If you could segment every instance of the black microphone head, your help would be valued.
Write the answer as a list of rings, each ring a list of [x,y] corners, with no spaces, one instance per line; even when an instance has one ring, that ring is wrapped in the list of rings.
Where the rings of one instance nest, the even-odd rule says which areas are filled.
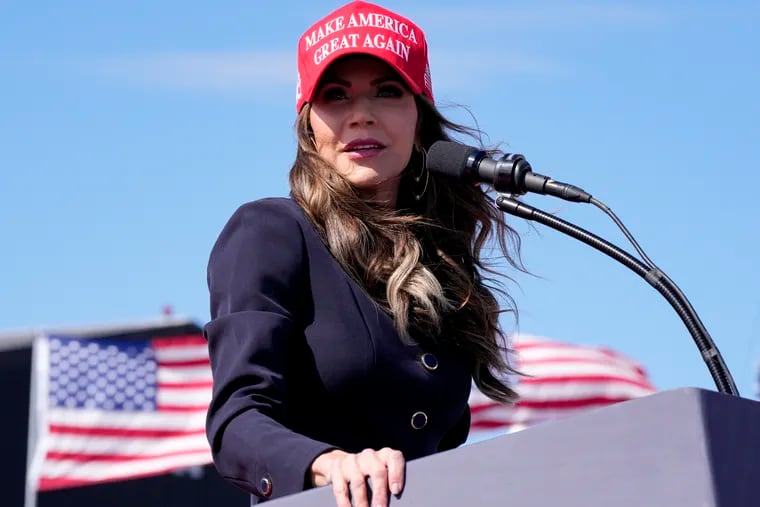
[[[475,153],[479,151],[475,148],[454,142],[444,141],[437,141],[432,144],[428,150],[426,160],[426,166],[429,171],[441,173],[456,178],[462,178],[472,169],[467,167],[469,158]]]

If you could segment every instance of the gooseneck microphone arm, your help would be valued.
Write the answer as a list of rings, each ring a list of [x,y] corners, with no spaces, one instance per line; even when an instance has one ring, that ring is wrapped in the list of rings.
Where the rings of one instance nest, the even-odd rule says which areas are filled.
[[[533,172],[531,167],[521,154],[508,154],[498,160],[491,159],[486,151],[449,141],[437,141],[429,147],[426,166],[429,170],[462,180],[489,185],[497,194],[496,204],[501,210],[516,216],[541,223],[581,241],[615,259],[639,275],[663,295],[680,317],[694,340],[720,392],[738,396],[738,391],[719,351],[691,304],[675,283],[650,260],[624,226],[608,207],[580,188]],[[614,245],[583,229],[540,210],[511,198],[528,192],[553,196],[570,201],[594,204],[610,216],[631,242],[644,262],[638,260]]]
[[[675,283],[663,272],[649,261],[650,266],[646,265],[611,243],[577,226],[536,208],[516,200],[504,194],[498,194],[495,203],[500,210],[521,218],[538,222],[585,243],[616,260],[643,278],[666,298],[687,328],[698,348],[704,361],[708,368],[717,388],[720,392],[739,397],[739,393],[732,377],[717,347],[690,303]]]

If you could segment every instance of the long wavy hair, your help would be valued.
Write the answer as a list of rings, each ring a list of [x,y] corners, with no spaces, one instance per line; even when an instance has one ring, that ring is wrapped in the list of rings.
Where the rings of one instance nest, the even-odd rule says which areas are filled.
[[[426,190],[419,201],[413,197],[416,183],[412,177],[423,169],[424,157],[415,149],[406,169],[402,172],[396,209],[391,209],[367,199],[317,153],[309,123],[310,107],[307,103],[296,119],[297,155],[289,175],[292,198],[302,207],[336,260],[392,319],[404,343],[423,343],[428,340],[443,341],[457,349],[469,361],[474,382],[482,393],[499,402],[513,402],[517,395],[504,380],[506,374],[515,373],[507,360],[507,340],[499,322],[500,313],[509,312],[517,319],[515,304],[482,251],[491,238],[495,239],[504,257],[512,267],[522,271],[519,236],[505,221],[486,190],[479,185],[467,185],[443,175],[429,173]],[[477,130],[448,121],[425,97],[415,96],[418,112],[417,141],[425,151],[437,140],[451,140],[454,133],[471,135],[478,140]],[[504,296],[501,306],[495,294]]]

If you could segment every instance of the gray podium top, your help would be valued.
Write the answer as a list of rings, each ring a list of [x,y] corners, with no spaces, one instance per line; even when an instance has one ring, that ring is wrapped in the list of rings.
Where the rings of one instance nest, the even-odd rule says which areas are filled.
[[[392,505],[421,507],[462,506],[663,507],[760,506],[760,403],[700,389],[684,388],[665,392],[587,412],[558,421],[546,423],[518,432],[407,463],[406,487],[400,499],[392,499]],[[335,506],[330,487],[308,491],[267,503],[273,507]]]

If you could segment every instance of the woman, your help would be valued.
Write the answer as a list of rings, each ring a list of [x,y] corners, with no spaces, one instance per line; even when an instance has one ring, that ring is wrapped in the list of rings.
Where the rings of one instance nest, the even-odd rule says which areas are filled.
[[[424,151],[434,142],[466,129],[446,121],[434,107],[424,34],[413,22],[381,7],[353,1],[316,23],[301,38],[298,51],[297,156],[290,173],[291,199],[264,199],[241,206],[227,223],[211,252],[208,273],[212,318],[206,329],[215,383],[206,426],[216,466],[225,479],[252,493],[254,503],[331,483],[338,505],[381,505],[403,490],[405,461],[453,448],[465,442],[469,428],[468,398],[472,382],[494,400],[511,401],[515,393],[496,378],[506,370],[497,299],[484,282],[480,251],[488,237],[495,233],[506,255],[509,240],[518,241],[482,189],[426,172]]]

